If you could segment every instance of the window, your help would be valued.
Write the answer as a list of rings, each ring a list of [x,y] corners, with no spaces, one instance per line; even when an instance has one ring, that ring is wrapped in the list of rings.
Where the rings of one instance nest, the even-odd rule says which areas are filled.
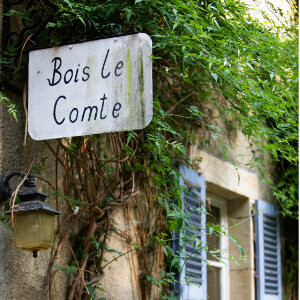
[[[207,256],[207,262],[210,264],[207,268],[207,292],[208,300],[229,300],[229,271],[228,248],[229,248],[227,236],[222,234],[219,238],[213,233],[210,237],[209,233],[207,236],[207,246],[209,251],[213,251],[221,249],[220,253],[216,252],[217,258],[208,253]],[[207,206],[207,212],[206,221],[212,225],[220,224],[223,233],[224,231],[226,235],[228,231],[227,212],[227,205],[226,200],[211,194],[207,194],[207,202],[211,204]]]
[[[210,236],[206,234],[206,222],[213,224],[221,224],[223,232],[227,229],[227,212],[226,201],[213,195],[208,195],[210,206],[206,208],[209,214],[199,213],[198,208],[205,210],[206,204],[205,182],[203,176],[185,166],[180,166],[179,170],[182,175],[180,181],[180,185],[185,187],[186,191],[182,196],[183,210],[190,215],[189,223],[194,226],[192,228],[186,227],[186,232],[184,237],[181,233],[180,239],[182,260],[181,262],[180,287],[176,286],[179,291],[181,300],[229,300],[229,281],[228,252],[222,252],[222,262],[212,256],[207,254],[203,247],[207,246],[209,250],[222,249],[228,249],[228,239],[225,235],[218,238],[214,235]],[[192,237],[195,235],[200,238],[201,246],[196,248]],[[192,280],[195,284],[189,284]],[[208,261],[210,267],[206,266]]]
[[[256,244],[256,256],[257,300],[274,300],[281,299],[281,267],[280,244],[280,239],[279,220],[278,209],[273,205],[261,200],[256,200],[255,206],[256,204],[257,213],[255,216]]]

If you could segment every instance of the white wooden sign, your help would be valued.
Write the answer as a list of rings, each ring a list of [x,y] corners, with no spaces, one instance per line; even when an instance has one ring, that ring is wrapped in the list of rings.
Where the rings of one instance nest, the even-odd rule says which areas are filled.
[[[38,140],[66,137],[139,129],[146,127],[151,121],[153,113],[152,84],[152,42],[150,37],[142,32],[137,34],[129,35],[34,51],[30,52],[29,59],[28,121],[29,134],[33,139]]]

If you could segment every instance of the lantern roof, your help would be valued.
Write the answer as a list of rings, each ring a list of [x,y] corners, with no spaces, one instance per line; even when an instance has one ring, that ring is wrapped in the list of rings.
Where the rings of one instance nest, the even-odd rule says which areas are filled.
[[[21,202],[30,201],[44,201],[47,196],[47,195],[43,193],[38,190],[33,186],[31,186],[24,190],[25,191],[18,192],[18,196]]]
[[[14,204],[13,213],[19,214],[20,213],[25,213],[35,211],[43,211],[50,214],[56,215],[61,214],[60,212],[52,208],[52,207],[45,203],[40,201],[30,201],[26,202],[22,202],[15,205]],[[5,214],[10,214],[12,210],[11,209],[7,211],[6,210]]]

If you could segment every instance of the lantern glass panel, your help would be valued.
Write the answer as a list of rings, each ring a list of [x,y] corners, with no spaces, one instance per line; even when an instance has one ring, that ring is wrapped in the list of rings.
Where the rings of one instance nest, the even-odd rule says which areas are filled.
[[[26,250],[33,251],[37,251],[51,247],[53,243],[54,239],[54,235],[55,215],[48,213],[44,211],[33,211],[28,213],[16,214],[14,216],[14,232],[16,247]]]

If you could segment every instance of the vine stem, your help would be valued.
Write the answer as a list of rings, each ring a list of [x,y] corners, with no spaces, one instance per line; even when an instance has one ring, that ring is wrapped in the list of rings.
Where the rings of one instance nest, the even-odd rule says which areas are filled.
[[[29,173],[29,170],[22,180],[19,183],[11,198],[11,206],[10,204],[11,212],[11,223],[13,228],[14,228],[13,215],[14,217],[13,211],[14,213],[14,208],[17,195],[20,188],[27,178],[27,177]]]
[[[59,152],[60,142],[58,139],[57,146],[56,154],[55,165],[55,181],[56,197],[56,210],[59,211],[58,194],[57,195],[58,187],[58,159],[57,159]],[[60,225],[60,218],[58,214],[57,217],[57,225],[59,231]]]
[[[107,217],[107,221],[105,233],[102,243],[102,246],[101,253],[97,267],[97,272],[101,272],[101,267],[103,259],[105,249],[106,241],[108,235],[110,223],[109,216],[109,212],[106,213]]]
[[[31,33],[27,38],[24,43],[22,47],[19,59],[19,63],[16,70],[15,69],[14,73],[17,73],[19,70],[21,66],[22,59],[23,53],[23,51],[26,45],[29,40],[33,35],[33,33]]]
[[[138,278],[135,264],[134,259],[134,252],[132,251],[131,253],[131,257],[132,263],[134,274],[135,279],[138,293],[139,297],[139,300],[142,300],[142,297],[139,285],[139,281]],[[132,245],[131,241],[130,244],[130,250],[132,250]]]
[[[187,95],[181,99],[170,108],[166,113],[169,114],[173,112],[173,111],[176,107],[178,105],[191,96],[197,93],[195,91]]]
[[[68,300],[77,300],[87,299],[91,293],[90,288],[97,284],[103,276],[103,269],[122,256],[129,254],[129,259],[137,289],[137,298],[142,300],[143,294],[141,288],[142,284],[139,280],[136,263],[136,256],[140,265],[148,270],[147,262],[142,252],[137,250],[141,247],[149,246],[148,239],[145,234],[145,227],[142,225],[144,236],[140,237],[130,217],[129,222],[133,224],[136,238],[140,239],[142,246],[136,246],[132,241],[131,237],[126,235],[126,240],[129,245],[130,249],[107,263],[103,266],[106,246],[110,230],[112,226],[110,216],[119,207],[126,207],[129,200],[134,198],[139,202],[139,179],[132,166],[135,162],[134,154],[124,155],[123,145],[126,141],[124,134],[108,134],[109,142],[107,149],[115,159],[101,160],[98,155],[98,145],[94,144],[91,136],[78,139],[72,138],[65,141],[59,140],[56,150],[46,141],[44,142],[56,159],[56,177],[58,177],[58,163],[65,169],[64,186],[64,194],[81,201],[77,206],[82,207],[72,220],[73,213],[63,219],[58,230],[60,237],[50,267],[49,296],[51,292],[51,286],[55,284],[54,278],[55,272],[51,271],[54,263],[58,258],[64,244],[68,243],[76,263],[78,272],[73,275],[72,282],[68,294]],[[81,235],[86,237],[80,251],[80,260],[77,252],[69,239],[71,232],[78,224]],[[99,257],[95,252],[93,242],[95,238],[100,239],[102,243]],[[131,140],[131,147],[136,153],[142,133],[137,138]],[[140,224],[143,224],[144,215],[140,206],[139,209]],[[124,163],[128,164],[128,170],[124,169]],[[58,191],[58,183],[56,178],[55,187]],[[126,178],[124,175],[122,170],[126,170]],[[112,171],[107,173],[107,167]],[[110,195],[112,199],[106,202]],[[72,148],[77,143],[78,147]],[[69,202],[69,208],[73,209]],[[135,255],[132,251],[137,251]]]
[[[81,299],[82,292],[83,292],[81,287],[84,283],[84,270],[85,270],[88,259],[88,254],[90,246],[92,241],[92,237],[93,237],[96,230],[96,218],[97,217],[93,216],[90,219],[89,228],[88,226],[87,235],[84,244],[84,248],[82,254],[83,259],[82,257],[79,267],[80,267],[73,283],[69,292],[68,299],[69,300],[77,299]],[[78,292],[76,296],[75,295],[76,289],[78,289]],[[83,282],[79,283],[81,278]],[[89,291],[87,290],[87,291],[89,295]]]
[[[70,169],[67,167],[65,165],[61,159],[57,156],[55,152],[52,148],[47,141],[44,141],[44,142],[48,148],[52,153],[58,160],[61,164],[69,176],[70,176],[75,188],[78,194],[78,198],[79,196],[81,199],[81,194],[79,190],[78,186],[75,179],[72,175],[70,175]]]
[[[131,249],[125,252],[114,258],[103,266],[103,269],[113,262],[117,260],[121,257],[124,256],[133,251],[136,251],[137,249],[138,248],[134,248],[132,249]],[[148,246],[146,245],[142,245],[142,246],[137,247],[139,248]]]
[[[136,269],[134,258],[134,256],[133,252],[131,252],[131,256],[132,266],[134,272],[134,276],[138,293],[139,296],[139,300],[142,300],[142,297],[139,285],[139,282]],[[129,220],[132,224],[133,228],[135,227],[130,216],[129,208],[127,204],[126,207],[127,216]],[[129,235],[130,241],[130,250],[132,250],[132,240],[130,236]],[[135,230],[134,231],[135,233]]]
[[[49,281],[49,300],[53,300],[51,298],[51,293],[52,283],[54,280],[54,275],[51,271],[54,263],[59,256],[59,254],[66,239],[70,230],[71,230],[80,216],[82,214],[89,208],[87,207],[86,207],[81,210],[78,213],[75,218],[71,222],[68,226],[61,238],[53,256],[53,258],[50,264],[49,268],[50,272]],[[63,220],[66,221],[66,220],[68,217]]]
[[[23,144],[24,156],[25,172],[28,172],[28,160],[26,144],[27,143],[27,139],[28,121],[28,113],[26,105],[27,103],[27,82],[26,82],[23,89],[23,103],[25,114],[25,122],[24,137]]]

